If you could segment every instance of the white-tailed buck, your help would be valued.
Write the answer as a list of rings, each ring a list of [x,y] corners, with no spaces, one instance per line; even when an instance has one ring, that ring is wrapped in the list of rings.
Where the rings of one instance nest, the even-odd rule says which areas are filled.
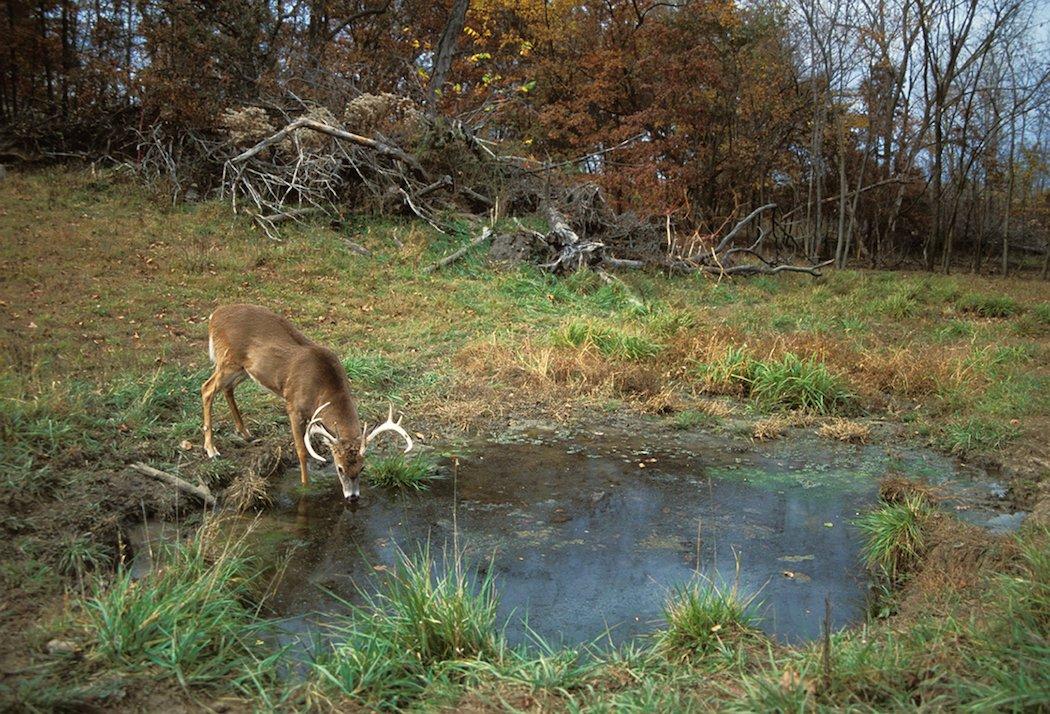
[[[309,340],[285,318],[259,306],[242,304],[216,308],[209,318],[209,356],[214,365],[214,373],[202,386],[204,446],[210,458],[220,455],[213,443],[211,409],[215,393],[222,390],[229,405],[237,431],[246,438],[250,437],[234,399],[234,388],[248,377],[284,399],[300,469],[302,484],[308,484],[307,454],[324,464],[311,439],[317,435],[330,448],[345,497],[354,501],[360,496],[359,479],[367,446],[381,433],[392,430],[407,441],[406,453],[412,449],[412,438],[393,418],[392,405],[386,421],[369,432],[359,419],[343,366],[332,351]]]

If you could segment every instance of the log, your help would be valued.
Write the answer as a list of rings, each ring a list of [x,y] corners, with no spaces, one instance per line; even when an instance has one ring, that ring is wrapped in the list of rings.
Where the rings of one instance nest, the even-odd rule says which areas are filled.
[[[421,175],[426,176],[425,172],[416,159],[399,148],[374,139],[349,132],[312,119],[302,117],[292,122],[285,127],[229,160],[231,164],[237,164],[242,163],[256,155],[266,148],[280,142],[292,132],[300,128],[306,128],[371,149],[379,153],[390,156],[410,166]]]
[[[207,506],[214,507],[216,504],[216,498],[206,489],[192,484],[174,475],[161,471],[141,462],[130,464],[132,468],[144,474],[165,482],[177,488],[181,491],[195,496],[203,501]]]
[[[491,238],[493,234],[492,227],[486,226],[479,237],[476,238],[468,244],[462,247],[448,256],[439,260],[423,269],[423,274],[429,274],[454,262],[463,256],[470,250]]]

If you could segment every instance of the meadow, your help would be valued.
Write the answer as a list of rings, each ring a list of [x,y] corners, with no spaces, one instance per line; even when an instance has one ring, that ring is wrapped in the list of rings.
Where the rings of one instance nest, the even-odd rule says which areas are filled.
[[[478,252],[432,275],[422,269],[468,240],[474,226],[447,237],[416,221],[350,217],[341,226],[289,225],[275,242],[218,201],[172,207],[145,194],[119,173],[78,168],[9,174],[0,184],[1,524],[0,702],[31,712],[95,706],[119,709],[513,709],[591,711],[898,709],[1036,710],[1050,702],[1050,399],[1050,284],[1033,279],[879,271],[831,271],[818,280],[802,274],[738,279],[625,271],[609,281],[588,270],[558,278],[529,266],[492,266]],[[757,631],[748,595],[708,583],[686,583],[668,597],[665,626],[648,641],[618,648],[510,647],[494,614],[499,583],[469,576],[478,564],[462,562],[435,577],[429,550],[407,551],[383,592],[331,622],[342,644],[317,654],[297,676],[281,676],[281,651],[267,638],[266,579],[243,542],[222,537],[221,519],[128,469],[137,460],[205,485],[233,508],[265,507],[268,477],[294,459],[278,401],[252,385],[237,393],[255,440],[248,444],[234,433],[220,404],[217,437],[225,459],[207,460],[201,445],[199,386],[208,374],[205,325],[213,307],[227,302],[255,302],[281,312],[339,354],[370,422],[392,402],[424,444],[439,444],[466,434],[495,434],[517,419],[579,424],[595,414],[627,414],[650,429],[722,429],[742,440],[790,438],[790,429],[808,429],[828,439],[901,441],[930,447],[998,473],[1015,508],[1032,513],[1015,536],[991,536],[954,518],[914,473],[882,485],[882,506],[859,520],[877,596],[868,622],[801,648],[776,644]],[[126,526],[146,517],[176,521],[190,534],[151,575],[135,581],[126,570]],[[374,466],[374,485],[425,495],[426,468],[389,456]],[[364,257],[347,246],[345,235],[371,253]]]

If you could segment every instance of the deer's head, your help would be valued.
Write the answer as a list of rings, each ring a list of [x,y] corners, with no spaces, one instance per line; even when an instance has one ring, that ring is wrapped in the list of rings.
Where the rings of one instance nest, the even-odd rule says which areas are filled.
[[[312,437],[317,434],[330,449],[345,499],[356,501],[360,494],[360,474],[364,467],[364,458],[368,445],[380,434],[386,431],[393,431],[405,439],[407,445],[404,452],[408,453],[413,447],[413,442],[410,436],[400,425],[403,415],[395,422],[393,418],[393,408],[391,404],[387,420],[369,432],[367,424],[363,425],[359,434],[348,429],[338,429],[340,436],[335,435],[325,427],[321,420],[320,414],[330,404],[326,402],[315,411],[306,428],[305,445],[311,456],[321,462],[326,464],[326,459],[319,455],[312,444]]]

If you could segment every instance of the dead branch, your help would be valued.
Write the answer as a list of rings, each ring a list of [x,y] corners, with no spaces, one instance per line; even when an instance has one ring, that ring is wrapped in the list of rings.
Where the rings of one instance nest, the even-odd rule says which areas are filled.
[[[720,276],[734,276],[771,275],[786,272],[806,273],[815,277],[822,277],[820,269],[832,264],[835,260],[831,259],[812,266],[799,266],[787,264],[773,265],[763,260],[763,264],[743,264],[732,266],[726,266],[694,265],[683,262],[678,262],[671,266],[675,272],[692,272],[699,271]]]
[[[216,500],[212,494],[205,488],[193,485],[178,477],[168,473],[161,471],[141,462],[131,464],[131,467],[139,472],[165,482],[184,492],[195,496],[200,499],[208,506],[214,507],[216,504]]]
[[[409,165],[421,175],[425,177],[426,173],[416,159],[395,146],[337,128],[312,119],[302,117],[292,122],[282,129],[262,140],[250,148],[230,159],[230,164],[239,164],[256,155],[268,147],[280,142],[297,129],[306,128],[371,149],[379,153],[390,156]]]
[[[740,230],[759,214],[776,206],[773,202],[757,208],[747,216],[736,224],[730,232],[724,236],[714,249],[714,253],[721,253],[726,247],[735,237]]]
[[[446,257],[439,260],[423,269],[423,274],[429,274],[437,270],[445,267],[458,260],[470,250],[491,238],[493,234],[491,226],[486,226],[483,230],[480,236],[476,238],[468,244],[462,247]]]

